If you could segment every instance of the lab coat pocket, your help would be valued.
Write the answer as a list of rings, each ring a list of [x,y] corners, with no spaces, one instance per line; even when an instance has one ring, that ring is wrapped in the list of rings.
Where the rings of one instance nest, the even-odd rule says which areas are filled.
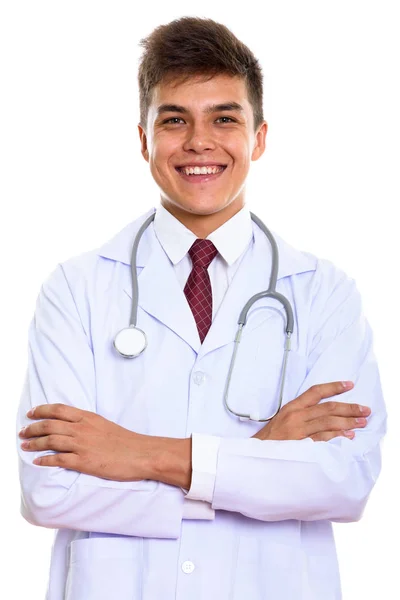
[[[143,542],[142,538],[122,536],[110,536],[104,535],[104,537],[91,537],[72,541],[70,545],[69,567],[66,585],[65,600],[110,600],[110,598],[118,598],[118,600],[138,600],[142,598],[141,588],[142,582]]]
[[[275,600],[306,600],[303,584],[304,576],[303,571],[305,563],[301,546],[282,543],[269,539],[246,536],[240,536],[234,582],[230,600],[243,600],[243,598],[251,598],[251,600],[264,600],[268,598]]]

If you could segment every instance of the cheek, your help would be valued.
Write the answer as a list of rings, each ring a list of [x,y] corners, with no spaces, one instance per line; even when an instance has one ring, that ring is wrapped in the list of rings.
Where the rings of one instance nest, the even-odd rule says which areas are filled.
[[[231,155],[237,164],[236,166],[245,167],[250,161],[251,153],[251,149],[248,143],[248,140],[239,138],[239,140],[236,135],[233,139],[226,138],[223,146],[226,152]]]
[[[173,163],[173,156],[177,154],[177,149],[174,147],[177,146],[176,141],[170,139],[168,140],[158,140],[154,143],[150,157],[150,161],[151,171],[154,172],[164,173],[166,171],[171,169],[173,167],[169,166]]]
[[[160,178],[165,170],[166,169],[168,157],[164,155],[161,148],[153,148],[153,151],[150,157],[150,170],[153,176]]]

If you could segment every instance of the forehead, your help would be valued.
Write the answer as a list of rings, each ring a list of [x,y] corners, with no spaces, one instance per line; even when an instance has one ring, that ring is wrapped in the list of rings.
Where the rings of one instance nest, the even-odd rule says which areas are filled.
[[[235,101],[243,106],[246,111],[251,109],[248,98],[246,85],[244,79],[236,76],[232,76],[223,74],[225,75],[206,76],[196,75],[185,80],[181,78],[169,79],[161,81],[153,90],[152,97],[151,108],[156,111],[158,106],[164,103],[186,105],[188,108],[197,106],[202,107],[207,104],[214,104],[223,103],[229,101]]]

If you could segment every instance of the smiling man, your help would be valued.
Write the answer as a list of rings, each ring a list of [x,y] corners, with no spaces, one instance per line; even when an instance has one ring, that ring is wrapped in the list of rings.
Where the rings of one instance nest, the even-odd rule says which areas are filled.
[[[212,76],[196,75],[182,81],[177,76],[165,78],[152,90],[152,102],[148,110],[146,126],[139,125],[143,156],[149,162],[152,175],[160,188],[162,205],[175,217],[200,237],[206,237],[241,210],[245,203],[245,183],[251,160],[256,160],[264,153],[267,124],[263,119],[261,123],[255,123],[254,111],[249,99],[246,80],[238,75],[234,76],[225,73]],[[254,63],[253,70],[259,75],[258,67]]]
[[[160,191],[160,203],[130,223],[103,246],[59,264],[42,286],[29,332],[29,363],[18,415],[18,445],[23,517],[35,525],[57,529],[52,553],[47,600],[257,600],[340,600],[341,590],[332,523],[359,521],[381,468],[380,442],[386,431],[386,414],[369,325],[362,312],[360,297],[353,280],[329,262],[295,249],[270,231],[246,206],[245,186],[250,164],[264,154],[267,125],[262,112],[262,69],[250,50],[224,26],[208,19],[185,17],[159,27],[142,42],[144,50],[139,71],[141,152]]]

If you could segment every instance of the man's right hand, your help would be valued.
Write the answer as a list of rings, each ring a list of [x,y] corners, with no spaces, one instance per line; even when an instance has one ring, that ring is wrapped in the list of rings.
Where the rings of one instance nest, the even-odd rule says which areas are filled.
[[[335,401],[330,401],[318,404],[322,400],[348,391],[354,387],[353,382],[332,382],[324,384],[314,385],[301,395],[281,408],[277,415],[272,419],[256,434],[251,437],[263,440],[299,440],[309,437],[315,441],[327,441],[338,436],[354,437],[352,429],[365,427],[367,421],[365,417],[369,416],[372,410],[368,407]]]

